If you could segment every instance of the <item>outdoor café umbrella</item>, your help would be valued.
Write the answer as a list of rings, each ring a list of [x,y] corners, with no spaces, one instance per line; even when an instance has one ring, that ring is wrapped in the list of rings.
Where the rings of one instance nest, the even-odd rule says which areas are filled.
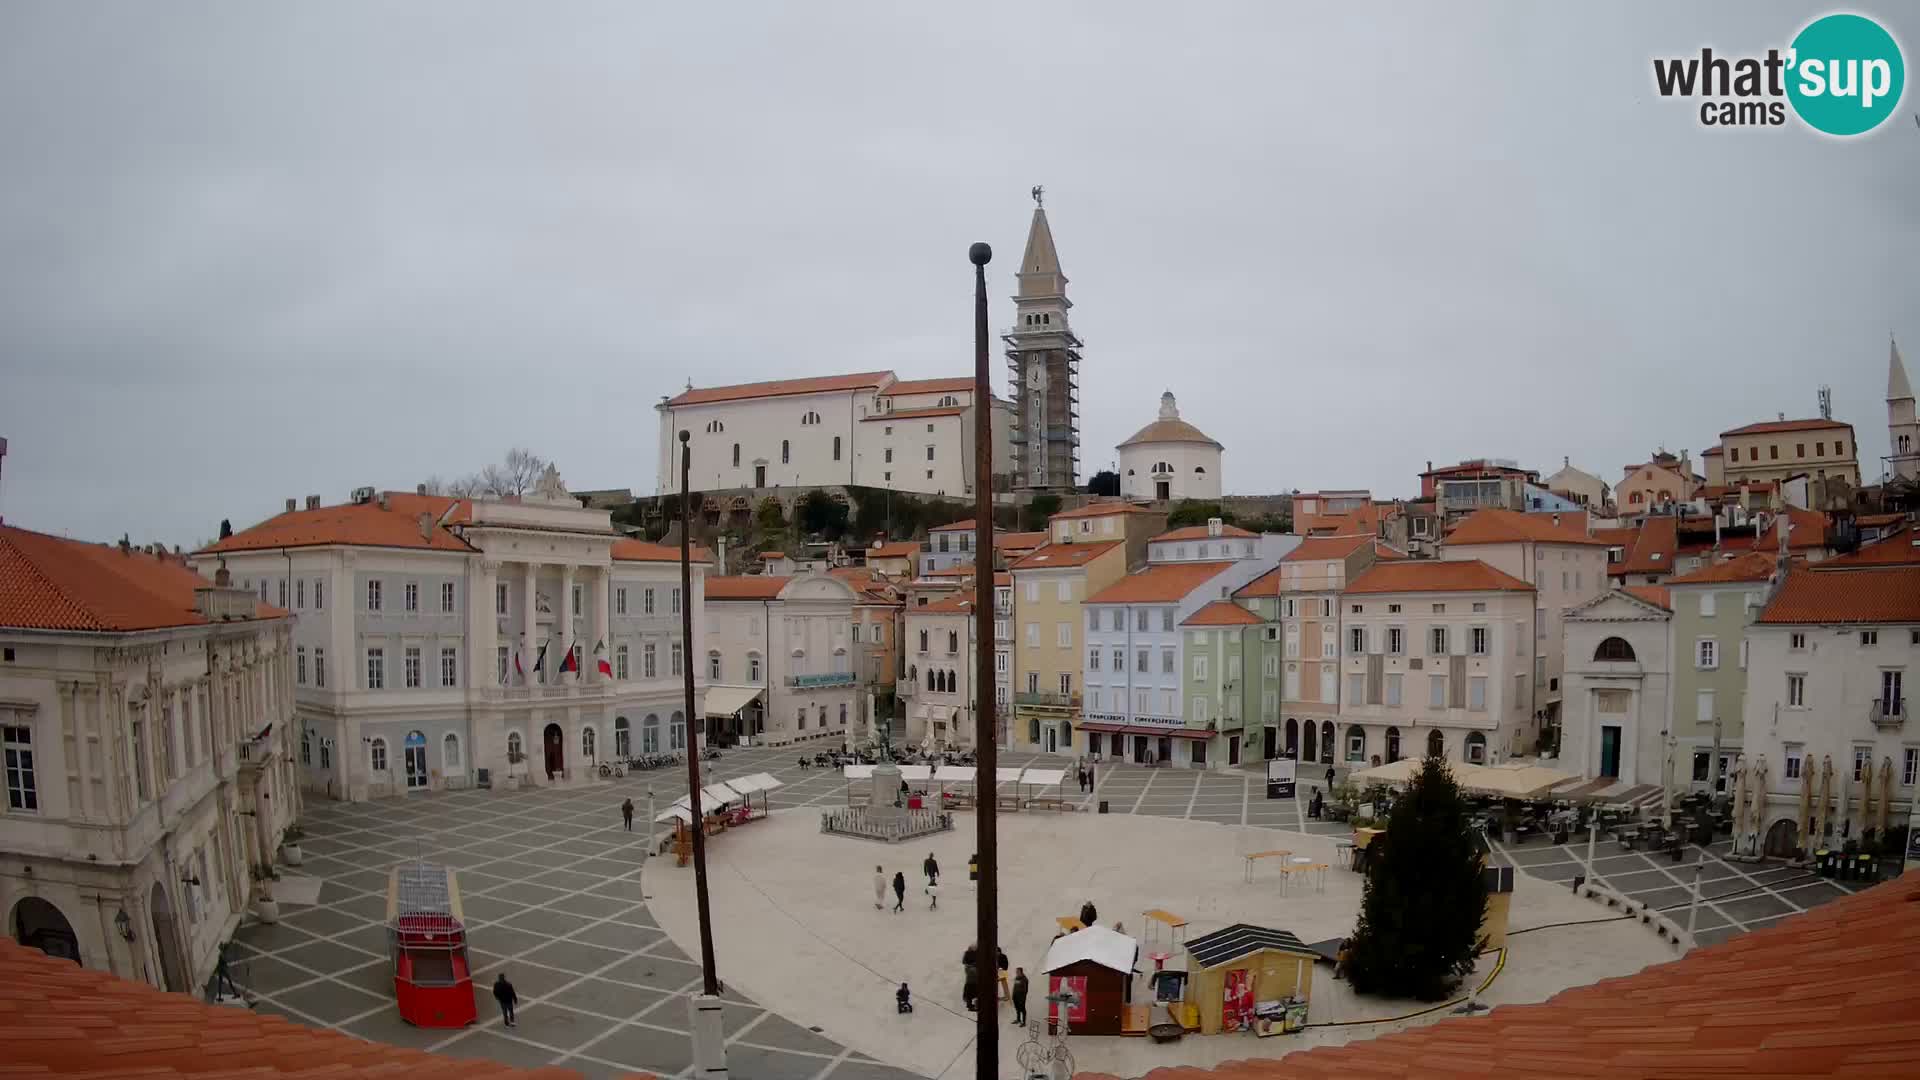
[[[1749,763],[1747,757],[1743,756],[1736,760],[1733,771],[1733,784],[1731,813],[1736,838],[1744,831],[1745,817],[1749,783]]]
[[[1765,755],[1761,755],[1755,762],[1752,775],[1750,802],[1751,822],[1751,839],[1749,845],[1749,854],[1757,854],[1761,832],[1765,826],[1766,810],[1765,805],[1770,779],[1770,769]]]
[[[1801,777],[1802,781],[1799,804],[1799,814],[1796,825],[1801,834],[1801,841],[1803,849],[1808,852],[1812,851],[1812,832],[1810,822],[1812,810],[1812,790],[1814,783],[1814,770],[1810,759],[1803,759]]]
[[[1824,845],[1826,834],[1832,824],[1832,812],[1831,807],[1834,783],[1834,773],[1831,755],[1824,755],[1822,759],[1819,791],[1816,799],[1815,814],[1815,841]]]
[[[1851,772],[1842,761],[1840,768],[1836,770],[1837,799],[1833,817],[1836,826],[1835,833],[1842,838],[1849,834],[1851,821],[1850,805],[1851,789],[1853,777]]]
[[[1859,832],[1864,833],[1873,824],[1873,804],[1875,771],[1870,758],[1866,764],[1861,777],[1862,790],[1859,820],[1860,825]]]
[[[1893,778],[1893,768],[1890,756],[1884,757],[1880,774],[1880,788],[1882,796],[1878,810],[1878,834],[1884,837],[1888,829]]]

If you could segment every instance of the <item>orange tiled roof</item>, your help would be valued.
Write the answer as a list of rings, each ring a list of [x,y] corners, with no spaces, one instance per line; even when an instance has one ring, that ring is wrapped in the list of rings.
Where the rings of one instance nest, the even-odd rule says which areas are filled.
[[[1624,561],[1610,566],[1609,572],[1617,575],[1632,574],[1669,574],[1673,572],[1675,557],[1679,548],[1677,519],[1669,515],[1650,515],[1644,521],[1632,546],[1626,550]]]
[[[793,578],[783,575],[754,575],[750,576],[713,576],[705,579],[705,597],[707,601],[726,600],[774,600]]]
[[[633,562],[678,562],[680,555],[677,543],[673,545],[660,544],[631,538],[613,540],[610,549],[610,556],[614,561]],[[690,545],[689,558],[692,563],[711,564],[714,560],[713,552],[698,544]]]
[[[167,993],[0,940],[0,1028],[6,1032],[0,1072],[41,1077],[249,1078],[302,1077],[356,1078],[397,1077],[425,1080],[513,1077],[578,1080],[578,1071],[554,1067],[529,1070],[484,1060],[464,1059],[372,1042],[342,1033],[311,1028],[243,1008],[205,1004],[189,995]]]
[[[970,613],[974,610],[973,595],[965,592],[957,592],[911,610],[908,614],[936,614],[945,615]]]
[[[1147,509],[1122,500],[1110,500],[1092,503],[1076,508],[1056,513],[1050,516],[1049,521],[1087,517],[1103,516],[1119,513],[1152,513]]]
[[[1709,456],[1722,456],[1724,452],[1722,447],[1717,444],[1702,451],[1700,456],[1703,458]]]
[[[1118,539],[1113,541],[1058,543],[1044,545],[1021,557],[1009,567],[1013,570],[1025,569],[1029,570],[1080,567],[1108,551],[1122,544]]]
[[[1170,603],[1181,599],[1234,563],[1228,562],[1170,562],[1153,564],[1138,572],[1127,575],[1083,601],[1089,604],[1127,603]]]
[[[1545,543],[1601,545],[1607,543],[1587,534],[1585,527],[1586,516],[1583,511],[1558,514],[1524,513],[1502,509],[1489,508],[1473,512],[1460,521],[1445,538],[1444,543],[1451,545],[1466,545],[1500,543]],[[1552,519],[1560,517],[1559,525]]]
[[[1841,1076],[1883,1077],[1920,1075],[1920,1028],[1912,1014],[1920,965],[1920,874],[1910,874],[1640,972],[1562,991],[1543,1003],[1499,1006],[1484,1016],[1448,1018],[1433,1024],[1340,1045],[1301,1049],[1276,1059],[1231,1061],[1210,1068],[1154,1068],[1142,1080],[1370,1080],[1405,1077],[1565,1080],[1580,1077],[1627,1080]],[[1081,1073],[1077,1080],[1114,1080],[1103,1074]]]
[[[1822,573],[1801,569],[1791,569],[1756,622],[1781,624],[1920,623],[1920,566],[1852,570],[1839,573]]]
[[[1908,515],[1900,512],[1869,514],[1857,515],[1855,519],[1857,525],[1864,528],[1881,526],[1898,523],[1904,521]]]
[[[387,509],[382,509],[377,499],[363,504],[344,504],[282,513],[202,549],[202,554],[330,545],[400,548],[469,552],[476,550],[440,523],[444,514],[449,524],[470,520],[472,502],[447,496],[421,495],[410,492],[386,492]],[[419,515],[429,514],[435,520],[424,537],[419,524]]]
[[[1049,534],[1044,530],[1039,531],[1000,533],[994,534],[994,546],[996,550],[1009,549],[1036,548],[1045,544]]]
[[[1660,607],[1671,612],[1672,608],[1669,589],[1661,586],[1631,585],[1625,587],[1623,591],[1636,598]]]
[[[1003,571],[994,573],[994,584],[997,586],[1011,586],[1012,582],[1012,576],[1010,572]]]
[[[1202,525],[1175,529],[1151,538],[1152,543],[1194,540],[1204,540],[1214,538],[1210,532],[1208,526]],[[1219,537],[1228,538],[1255,538],[1258,534],[1230,524],[1223,524]]]
[[[1699,584],[1747,582],[1764,582],[1772,576],[1776,568],[1776,556],[1763,551],[1750,551],[1736,557],[1713,564],[1687,574],[1669,578],[1667,583],[1669,587]]]
[[[1344,559],[1374,539],[1372,535],[1349,534],[1345,535],[1306,538],[1295,548],[1282,558],[1281,562],[1295,562]]]
[[[1920,536],[1910,527],[1898,530],[1852,553],[1819,563],[1816,568],[1821,571],[1844,570],[1862,567],[1908,565],[1920,564]]]
[[[1791,552],[1826,547],[1828,520],[1825,514],[1793,506],[1788,504],[1776,515],[1773,523],[1762,537],[1755,541],[1753,546],[1757,548],[1764,547],[1770,550],[1776,549],[1778,544],[1778,530],[1783,519],[1791,524],[1788,534],[1788,547]]]
[[[967,409],[960,407],[931,407],[917,409],[903,410],[872,415],[862,418],[862,422],[890,421],[963,415]]]
[[[890,385],[884,392],[888,395],[910,395],[936,393],[953,393],[970,392],[976,389],[976,382],[973,376],[965,377],[943,378],[898,381]]]
[[[928,578],[959,577],[971,577],[974,572],[974,565],[971,561],[967,563],[957,564],[929,572],[922,576]]]
[[[1262,574],[1233,592],[1231,596],[1237,600],[1278,596],[1281,576],[1281,570],[1277,567]]]
[[[1640,531],[1638,527],[1627,526],[1625,527],[1605,527],[1593,529],[1593,534],[1596,539],[1604,540],[1611,546],[1620,546],[1624,548],[1630,548],[1638,537]]]
[[[1411,558],[1406,552],[1383,541],[1376,541],[1374,546],[1376,559],[1382,561],[1399,560]]]
[[[885,543],[867,550],[866,558],[870,560],[877,558],[910,558],[920,553],[920,542],[909,540]]]
[[[175,558],[71,540],[9,526],[0,526],[0,627],[91,632],[123,632],[208,624],[197,609],[195,590],[212,584]],[[254,618],[280,617],[286,613],[264,604],[255,604]]]
[[[664,403],[668,407],[697,405],[739,400],[864,389],[877,389],[894,376],[891,371],[876,371],[835,376],[776,380],[688,390]]]
[[[1852,431],[1852,425],[1842,422],[1824,419],[1813,418],[1809,419],[1787,420],[1754,423],[1722,432],[1721,437],[1740,435],[1843,428]]]
[[[1348,535],[1361,533],[1376,534],[1379,524],[1377,508],[1367,505],[1349,511],[1326,513],[1303,513],[1296,516],[1296,532],[1305,535],[1329,536]]]
[[[976,519],[969,518],[964,520],[930,528],[927,532],[945,532],[974,531],[976,527]]]
[[[1532,586],[1479,560],[1446,561],[1434,560],[1404,560],[1375,563],[1347,585],[1345,592],[1351,594],[1390,593],[1502,591],[1534,591]]]
[[[1198,627],[1211,626],[1256,625],[1264,622],[1260,617],[1247,609],[1229,600],[1215,600],[1202,607],[1182,621],[1181,625]]]

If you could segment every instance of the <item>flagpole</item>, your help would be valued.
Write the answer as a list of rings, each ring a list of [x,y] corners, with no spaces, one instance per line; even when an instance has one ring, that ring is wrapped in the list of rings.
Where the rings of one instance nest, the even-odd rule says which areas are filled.
[[[996,702],[992,694],[978,693],[975,738],[977,767],[975,791],[983,796],[976,799],[978,867],[975,986],[980,1004],[976,1018],[976,1080],[999,1080],[999,1029],[997,1009],[987,1004],[988,999],[998,1002],[997,879],[997,755]],[[976,511],[975,578],[976,675],[982,679],[993,670],[995,639],[990,632],[993,601],[992,391],[989,373],[988,308],[983,269],[992,257],[990,246],[982,242],[970,246],[969,258],[975,269],[975,374],[973,400]]]

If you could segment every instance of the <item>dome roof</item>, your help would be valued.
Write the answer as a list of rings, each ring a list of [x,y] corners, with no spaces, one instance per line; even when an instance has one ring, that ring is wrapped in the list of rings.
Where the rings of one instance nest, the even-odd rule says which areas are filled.
[[[1190,424],[1180,419],[1174,396],[1170,391],[1162,394],[1158,418],[1118,445],[1124,447],[1145,444],[1168,443],[1198,443],[1222,449],[1221,445]]]

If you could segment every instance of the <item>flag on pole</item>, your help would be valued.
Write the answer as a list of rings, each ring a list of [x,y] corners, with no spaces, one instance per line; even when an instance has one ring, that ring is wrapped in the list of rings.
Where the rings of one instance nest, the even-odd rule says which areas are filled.
[[[599,673],[604,677],[613,678],[613,671],[607,656],[603,639],[596,646],[595,653]]]
[[[514,675],[519,676],[524,683],[526,672],[523,661],[523,657],[525,645],[525,635],[521,634],[519,644],[515,647],[513,656],[514,666]]]
[[[558,669],[559,673],[577,673],[579,669],[575,657],[575,650],[571,648],[563,648],[563,658]]]
[[[548,646],[550,641],[541,644],[534,664],[532,668],[533,672],[540,673],[544,673],[544,661]]]

